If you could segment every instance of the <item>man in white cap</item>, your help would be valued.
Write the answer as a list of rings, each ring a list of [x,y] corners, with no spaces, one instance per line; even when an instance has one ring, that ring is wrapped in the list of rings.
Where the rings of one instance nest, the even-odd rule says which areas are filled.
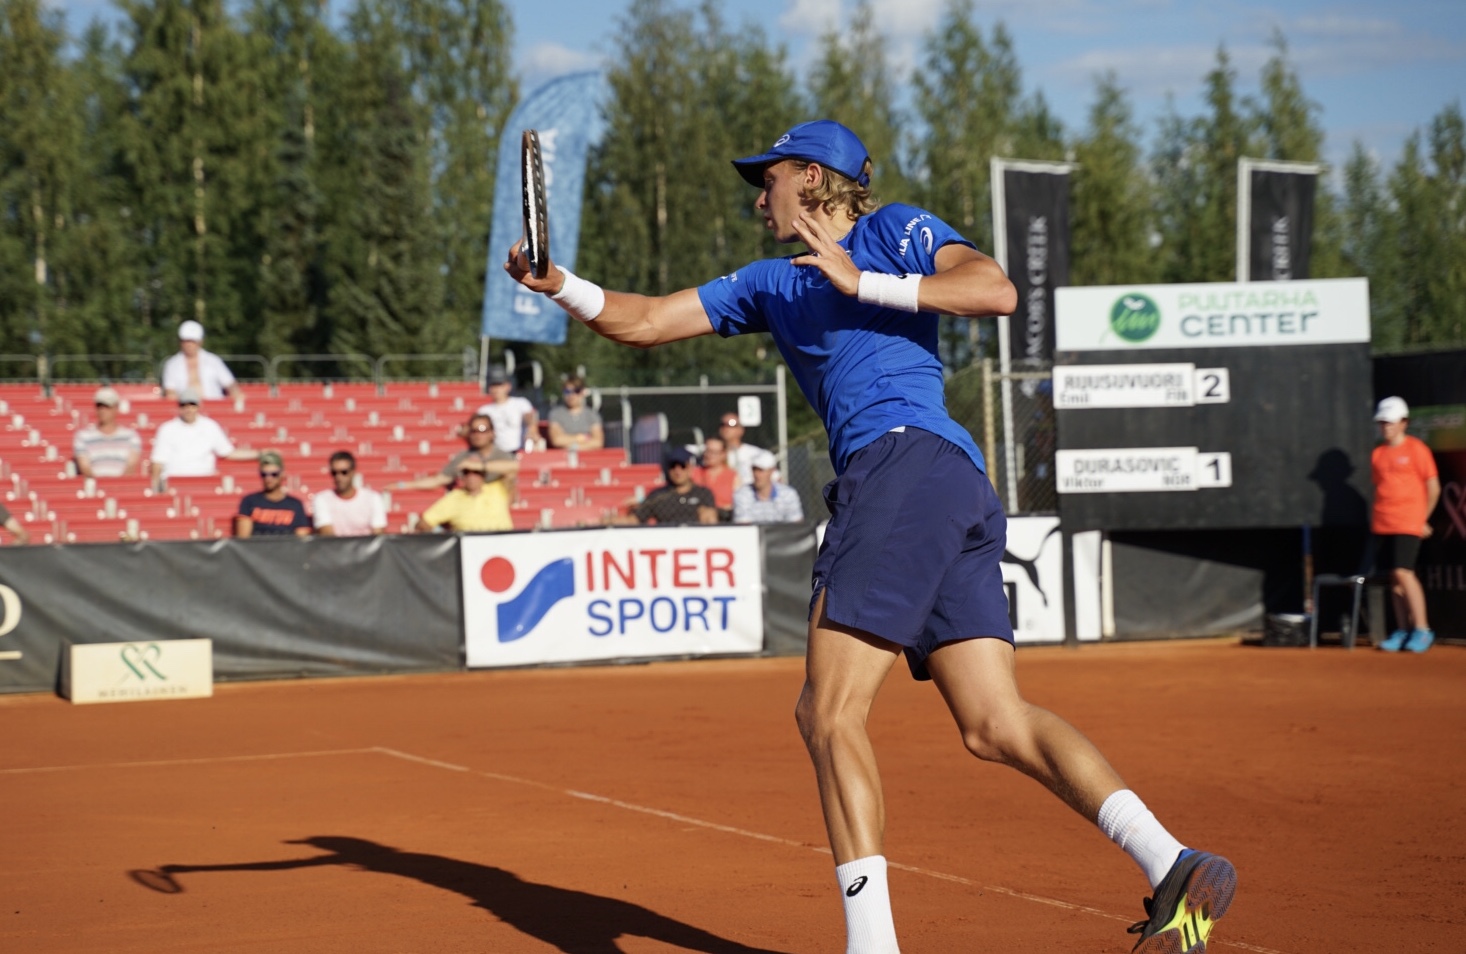
[[[200,412],[200,395],[193,388],[184,388],[178,396],[179,410],[178,417],[162,423],[155,432],[151,457],[155,481],[161,485],[167,478],[193,476],[211,476],[217,473],[217,459],[241,460],[258,460],[260,455],[257,450],[236,448],[223,429],[216,421]]]
[[[183,321],[179,327],[179,352],[168,359],[164,366],[162,383],[165,397],[175,398],[186,388],[192,388],[205,400],[221,400],[227,396],[236,401],[242,400],[242,392],[229,368],[218,355],[203,349],[204,328],[197,320]]]
[[[794,488],[776,479],[777,459],[774,454],[766,450],[760,450],[751,458],[752,482],[739,487],[734,491],[733,506],[733,522],[740,524],[800,523],[804,518],[801,498]]]
[[[78,473],[85,477],[112,477],[134,475],[139,472],[142,453],[142,441],[137,431],[118,423],[119,393],[111,387],[102,387],[94,393],[95,422],[77,432],[73,442],[73,451]]]
[[[1431,647],[1435,637],[1429,626],[1424,591],[1414,569],[1422,540],[1433,532],[1428,520],[1442,492],[1432,451],[1419,439],[1407,434],[1409,408],[1404,399],[1394,396],[1380,400],[1374,419],[1379,424],[1383,442],[1373,450],[1371,461],[1375,496],[1370,523],[1376,546],[1375,569],[1390,574],[1397,628],[1378,645],[1381,650],[1423,652]]]

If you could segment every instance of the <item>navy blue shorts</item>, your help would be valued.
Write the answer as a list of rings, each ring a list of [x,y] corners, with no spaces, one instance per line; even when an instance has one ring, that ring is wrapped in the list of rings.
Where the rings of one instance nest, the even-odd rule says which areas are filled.
[[[814,568],[811,615],[821,591],[825,592],[825,613],[831,621],[902,645],[914,678],[930,679],[925,659],[942,643],[981,636],[1014,641],[1000,566],[1006,538],[1006,517],[990,482],[960,447],[929,432],[909,427],[903,431],[887,433],[853,455],[845,472],[825,487],[824,498],[831,515]]]

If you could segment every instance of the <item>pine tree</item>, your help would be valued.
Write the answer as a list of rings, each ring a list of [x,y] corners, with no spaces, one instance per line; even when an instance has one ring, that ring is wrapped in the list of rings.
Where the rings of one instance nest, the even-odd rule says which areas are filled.
[[[1088,130],[1073,144],[1077,168],[1073,177],[1072,206],[1072,283],[1076,285],[1134,284],[1153,282],[1157,273],[1150,245],[1150,188],[1143,165],[1139,130],[1132,119],[1132,110],[1113,72],[1097,79],[1095,100],[1090,109]]]
[[[58,309],[53,263],[58,237],[69,219],[69,191],[75,180],[78,146],[70,84],[60,53],[66,38],[59,15],[45,10],[39,0],[9,0],[0,7],[0,130],[0,277],[0,332],[6,352],[53,351],[70,343],[57,340],[54,324]]]
[[[150,327],[159,352],[172,351],[175,325],[187,317],[202,321],[214,350],[225,353],[254,347],[257,304],[252,298],[261,250],[255,207],[267,188],[271,131],[260,66],[220,0],[120,0],[129,19],[125,78],[134,96],[122,125],[123,154],[132,193],[134,234],[150,270],[143,286],[142,321]]]
[[[1162,281],[1171,282],[1232,281],[1236,275],[1235,247],[1237,162],[1241,156],[1255,154],[1254,121],[1240,109],[1235,92],[1236,73],[1224,48],[1219,48],[1214,66],[1205,79],[1208,114],[1187,122],[1172,110],[1163,118],[1160,139],[1152,164],[1158,186],[1158,220]]]
[[[393,0],[390,8],[403,41],[414,98],[427,112],[426,132],[432,185],[432,216],[443,274],[442,319],[460,345],[475,341],[479,327],[488,250],[487,245],[499,136],[519,93],[511,74],[512,26],[506,5],[496,0]]]
[[[387,10],[368,0],[354,10],[347,27],[353,50],[342,92],[340,139],[332,144],[334,164],[354,183],[355,206],[338,210],[339,219],[331,225],[330,300],[331,352],[374,355],[442,352],[458,344],[451,328],[440,317],[442,280],[430,216],[431,200],[424,112],[413,98],[402,52],[402,43]]]
[[[734,156],[764,151],[797,116],[782,53],[770,53],[763,33],[751,25],[736,35],[726,30],[713,4],[706,3],[695,13],[675,9],[665,0],[637,0],[629,9],[619,33],[622,44],[608,77],[611,92],[605,140],[591,155],[579,269],[608,287],[658,295],[701,284],[757,256],[746,252],[769,248],[750,209],[756,195],[727,165]],[[618,377],[640,383],[688,382],[705,375],[720,379],[771,376],[775,354],[757,335],[729,342],[696,339],[642,352],[584,339],[584,329],[572,329],[571,350],[598,374],[619,368]]]
[[[860,0],[850,21],[828,31],[820,39],[820,54],[810,77],[816,115],[835,120],[854,130],[871,153],[874,166],[873,184],[879,198],[887,202],[911,202],[917,197],[903,169],[904,136],[886,56],[885,39],[875,27],[870,0]]]

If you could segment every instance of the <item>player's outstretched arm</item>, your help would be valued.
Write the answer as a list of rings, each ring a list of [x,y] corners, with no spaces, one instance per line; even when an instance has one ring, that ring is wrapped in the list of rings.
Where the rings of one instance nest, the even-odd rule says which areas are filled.
[[[947,244],[935,254],[936,274],[921,277],[917,290],[917,307],[907,309],[964,317],[980,317],[1009,314],[1017,307],[1017,290],[993,259],[965,245]],[[842,294],[858,297],[862,274],[820,219],[805,212],[793,220],[794,231],[811,251],[792,259],[793,264],[818,268]]]
[[[643,348],[713,333],[713,328],[696,289],[685,289],[667,296],[655,297],[602,290],[605,303],[591,320],[587,320],[567,304],[567,310],[599,334],[611,340],[633,347]],[[567,281],[566,274],[551,263],[545,278],[537,280],[530,271],[520,241],[512,247],[504,267],[512,278],[529,289],[552,297],[561,294]]]

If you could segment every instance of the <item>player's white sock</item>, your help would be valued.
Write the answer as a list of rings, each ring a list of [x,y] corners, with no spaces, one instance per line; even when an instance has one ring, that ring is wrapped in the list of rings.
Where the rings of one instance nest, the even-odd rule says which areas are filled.
[[[858,859],[836,867],[836,873],[842,894],[847,930],[847,954],[900,954],[890,905],[886,858],[878,855]]]
[[[1099,810],[1097,823],[1101,830],[1136,862],[1143,870],[1152,888],[1156,887],[1173,865],[1184,846],[1167,831],[1133,791],[1124,788],[1109,796]]]

